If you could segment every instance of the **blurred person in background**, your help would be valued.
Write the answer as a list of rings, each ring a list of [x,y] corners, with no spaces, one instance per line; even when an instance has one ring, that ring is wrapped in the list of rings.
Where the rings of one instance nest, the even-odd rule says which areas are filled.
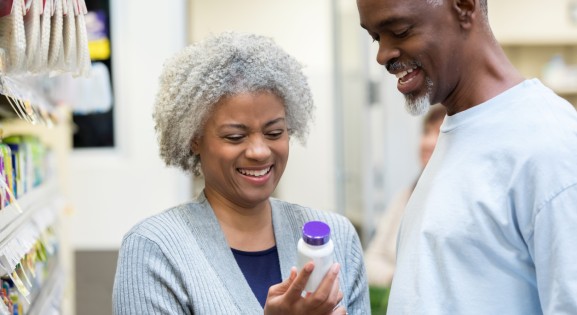
[[[411,186],[402,190],[394,196],[391,202],[382,215],[376,228],[375,234],[369,244],[365,253],[365,261],[368,281],[371,288],[371,296],[372,304],[376,305],[380,309],[386,309],[387,299],[395,268],[396,256],[397,235],[405,207],[417,182],[416,180]],[[433,105],[423,120],[422,130],[419,149],[419,159],[421,170],[424,169],[432,154],[435,147],[440,130],[440,127],[446,114],[446,110],[441,104]]]
[[[312,117],[313,101],[301,64],[268,38],[251,34],[227,32],[187,47],[165,64],[153,114],[160,145],[160,154],[168,166],[176,166],[203,178],[205,188],[196,200],[167,210],[139,223],[125,235],[120,251],[113,292],[114,314],[334,314],[366,314],[370,313],[368,292],[361,245],[357,234],[349,220],[338,214],[316,210],[271,198],[288,162],[290,138],[305,141]],[[315,265],[311,261],[297,272],[297,243],[301,237],[303,224],[312,220],[325,222],[330,226],[336,260],[315,292],[305,297],[300,296]]]

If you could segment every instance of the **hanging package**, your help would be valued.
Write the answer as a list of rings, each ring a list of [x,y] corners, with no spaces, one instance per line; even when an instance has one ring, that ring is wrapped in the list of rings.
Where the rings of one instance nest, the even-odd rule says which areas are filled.
[[[0,71],[4,73],[13,73],[22,71],[24,64],[26,52],[26,39],[24,23],[25,4],[24,0],[3,0],[0,12]]]
[[[26,37],[26,54],[25,69],[32,69],[34,66],[38,58],[38,54],[41,42],[41,22],[42,4],[42,0],[29,0],[28,4],[30,5],[24,17],[24,22]]]

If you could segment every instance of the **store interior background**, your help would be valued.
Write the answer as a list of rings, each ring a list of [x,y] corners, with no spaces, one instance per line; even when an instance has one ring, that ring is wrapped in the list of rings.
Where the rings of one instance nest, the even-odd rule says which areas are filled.
[[[190,200],[203,186],[186,174],[165,166],[159,158],[152,119],[152,108],[159,76],[164,60],[190,43],[226,30],[253,32],[270,36],[304,64],[316,105],[316,119],[306,146],[292,142],[289,164],[276,193],[276,197],[316,208],[339,212],[349,217],[358,228],[364,246],[371,237],[376,219],[381,214],[392,195],[407,186],[418,174],[417,152],[421,118],[408,116],[403,107],[403,98],[396,90],[394,78],[375,62],[376,45],[360,27],[355,0],[253,0],[237,1],[215,0],[169,0],[148,4],[135,0],[110,1],[110,13],[113,69],[114,113],[114,148],[85,148],[71,150],[66,173],[66,196],[73,209],[64,219],[63,234],[68,240],[73,259],[69,273],[73,294],[70,309],[78,315],[111,314],[111,292],[118,250],[123,236],[138,221],[170,207]],[[503,1],[489,0],[490,17],[497,36],[514,62],[527,77],[543,77],[546,64],[557,53],[569,64],[577,64],[577,2],[573,0],[511,0]],[[577,101],[577,84],[572,87],[563,87],[561,93],[575,105]]]

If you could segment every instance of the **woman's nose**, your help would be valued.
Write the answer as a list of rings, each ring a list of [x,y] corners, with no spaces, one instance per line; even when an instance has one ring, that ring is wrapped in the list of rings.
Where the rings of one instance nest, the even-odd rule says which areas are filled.
[[[271,152],[270,148],[267,143],[263,136],[253,136],[250,140],[249,144],[246,150],[246,156],[251,159],[258,160],[262,160],[267,158],[270,156]]]

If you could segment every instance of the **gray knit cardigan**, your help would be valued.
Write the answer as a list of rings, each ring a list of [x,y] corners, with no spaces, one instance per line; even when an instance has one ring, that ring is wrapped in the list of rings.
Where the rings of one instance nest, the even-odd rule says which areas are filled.
[[[262,314],[263,310],[238,266],[211,207],[202,193],[196,201],[170,209],[143,221],[130,230],[123,240],[119,256],[113,291],[113,312],[118,315],[131,314],[135,315],[156,314],[228,314]],[[289,276],[291,266],[297,266],[297,243],[304,223],[311,220],[322,220],[331,226],[331,237],[335,245],[335,259],[342,265],[338,283],[345,296],[340,304],[346,308],[349,314],[370,314],[370,304],[362,250],[356,231],[348,219],[337,214],[310,209],[271,198],[273,226],[283,280]]]

